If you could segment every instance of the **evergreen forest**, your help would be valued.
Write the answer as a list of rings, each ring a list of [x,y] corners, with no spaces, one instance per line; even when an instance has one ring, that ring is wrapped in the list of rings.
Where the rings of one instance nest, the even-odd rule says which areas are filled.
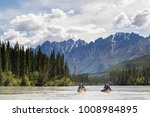
[[[30,48],[25,49],[24,46],[22,46],[17,43],[13,46],[12,45],[11,47],[9,42],[5,43],[4,42],[0,42],[0,86],[65,86],[72,85],[73,83],[69,77],[69,71],[67,63],[64,59],[64,55],[58,52],[56,55],[55,51],[52,51],[50,56],[48,57],[44,54],[42,53],[40,47],[38,51],[39,52],[35,52]]]
[[[110,82],[111,80],[112,84],[117,85],[150,85],[150,66],[143,66],[143,68],[139,69],[135,67],[127,69],[124,69],[120,71],[111,71],[110,74]]]

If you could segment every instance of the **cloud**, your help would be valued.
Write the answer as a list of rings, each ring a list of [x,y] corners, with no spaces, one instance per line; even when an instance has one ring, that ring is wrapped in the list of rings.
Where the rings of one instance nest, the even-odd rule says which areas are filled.
[[[20,15],[16,17],[10,21],[10,28],[5,32],[3,38],[5,39],[4,40],[12,42],[14,45],[17,40],[20,44],[22,44],[34,47],[42,43],[47,40],[54,41],[60,41],[65,40],[71,38],[77,38],[75,39],[82,38],[87,40],[91,40],[94,38],[98,38],[98,34],[99,35],[105,32],[105,29],[101,28],[94,24],[90,24],[86,21],[84,21],[84,25],[82,22],[84,17],[87,17],[83,15],[85,14],[80,15],[75,13],[74,9],[67,12],[62,11],[64,10],[58,9],[52,9],[50,12],[46,13],[40,13],[36,14],[32,13],[28,14]]]
[[[115,26],[119,28],[123,28],[129,26],[130,22],[128,17],[127,16],[123,11],[122,13],[121,13],[115,17],[113,23],[114,21]]]
[[[66,32],[71,33],[86,33],[87,31],[88,30],[83,27],[78,27],[72,26],[66,30],[68,31]]]
[[[93,33],[99,33],[99,34],[103,32],[105,32],[105,30],[101,28],[96,27],[94,24],[89,24],[89,25],[82,27],[80,27],[72,26],[67,29],[68,34],[69,33],[87,33],[85,34],[90,33],[90,34]]]
[[[98,38],[98,37],[106,32],[106,30],[102,28],[97,27],[93,24],[88,24],[90,25],[79,27],[81,26],[73,26],[69,27],[66,31],[72,38],[74,38],[78,39],[76,38],[80,39],[78,38],[83,39],[87,39],[85,40],[89,42],[92,41],[94,39]]]
[[[148,17],[150,14],[150,9],[145,9],[143,10],[138,12],[135,16],[131,18],[132,20],[132,25],[136,26],[137,27],[142,27],[148,24],[149,20]]]
[[[149,22],[150,18],[150,9],[145,9],[141,11],[138,11],[135,15],[130,18],[123,12],[118,15],[115,17],[113,22],[116,27],[121,28],[135,28],[133,27],[138,28],[143,27],[149,25],[150,21]]]
[[[40,14],[39,15],[31,14],[26,14],[28,15],[24,15],[18,16],[12,20],[11,19],[10,23],[16,30],[21,31],[32,31],[39,30],[43,24],[44,22],[44,17],[43,19],[44,16]]]
[[[52,9],[51,12],[50,17],[53,18],[66,18],[66,13],[63,12],[63,10],[57,9]]]
[[[120,0],[119,3],[119,5],[123,6],[132,5],[134,3],[138,1],[136,0]]]
[[[67,14],[72,15],[76,14],[75,13],[75,11],[74,10],[70,10],[70,12],[69,10]]]
[[[47,40],[52,40],[50,41],[58,40],[58,41],[70,38],[70,34],[67,33],[65,28],[62,24],[61,26],[61,22],[63,22],[68,18],[66,13],[63,11],[59,9],[52,9],[51,12],[47,13],[45,13],[33,14],[33,13],[21,15],[16,17],[10,21],[10,29],[7,30],[4,34],[3,38],[5,41],[9,41],[13,43],[13,44],[17,41],[21,43],[19,44],[22,44],[30,46],[36,46],[41,43]]]
[[[16,30],[21,31],[34,31],[42,29],[47,25],[48,25],[49,22],[54,21],[56,20],[54,19],[58,19],[59,20],[67,17],[67,16],[62,10],[58,9],[52,9],[50,13],[48,14],[43,14],[45,13],[41,14],[42,13],[38,14],[34,14],[32,13],[24,15],[17,16],[17,17],[10,21],[10,23]]]
[[[8,41],[13,45],[17,42],[22,45],[26,45],[29,41],[29,39],[25,36],[27,36],[26,33],[20,33],[20,32],[13,29],[9,29],[4,33],[3,37],[2,35],[3,40]]]
[[[79,1],[71,0],[29,0],[25,0],[20,2],[20,6],[16,7],[16,9],[9,8],[5,8],[5,10],[1,9],[0,14],[0,28],[4,33],[3,37],[7,40],[11,40],[14,44],[16,40],[17,41],[28,46],[35,46],[47,40],[54,41],[60,41],[68,39],[68,38],[83,39],[86,41],[92,41],[97,38],[103,36],[107,36],[113,33],[123,31],[136,31],[141,29],[146,30],[150,30],[149,26],[150,22],[149,10],[144,8],[149,8],[147,0],[88,0],[77,0]]]
[[[56,25],[50,25],[47,30],[47,34],[48,32],[47,36],[48,34],[47,38],[59,39],[63,39],[70,38],[69,34],[67,34],[66,29],[64,27]]]

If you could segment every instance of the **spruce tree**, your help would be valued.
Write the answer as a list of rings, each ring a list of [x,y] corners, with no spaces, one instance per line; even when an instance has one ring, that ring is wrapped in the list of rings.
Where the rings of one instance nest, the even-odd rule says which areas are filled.
[[[14,55],[12,56],[14,56],[13,60],[14,58],[14,62],[13,66],[14,64],[13,70],[15,75],[18,76],[20,75],[20,67],[19,69],[20,65],[20,57],[19,46],[18,42],[17,42],[14,47]]]
[[[26,50],[25,57],[26,55],[25,61],[26,59],[26,62],[25,67],[26,65],[25,70],[26,74],[28,74],[30,70],[30,49],[28,47]]]
[[[55,53],[54,49],[51,53],[49,63],[49,77],[48,75],[49,79],[49,80],[53,80],[54,76],[55,78],[56,72],[56,66],[55,62],[56,64],[55,59]]]
[[[64,70],[64,74],[65,76],[69,76],[69,70],[67,62],[65,64]]]
[[[10,53],[11,50],[9,41],[7,42],[6,55],[6,71],[10,71],[11,69],[11,63],[10,59],[11,59],[10,55],[11,51]]]
[[[1,53],[2,57],[2,71],[5,71],[6,69],[6,48],[4,43],[2,43]]]
[[[59,51],[56,58],[56,73],[59,77],[61,74],[61,55]]]
[[[37,71],[42,72],[42,53],[41,48],[38,49],[37,58]]]
[[[25,54],[23,45],[20,49],[20,76],[23,78],[25,74],[25,64],[26,66],[25,61]]]
[[[0,75],[2,71],[2,60],[1,47],[1,40],[0,43]]]

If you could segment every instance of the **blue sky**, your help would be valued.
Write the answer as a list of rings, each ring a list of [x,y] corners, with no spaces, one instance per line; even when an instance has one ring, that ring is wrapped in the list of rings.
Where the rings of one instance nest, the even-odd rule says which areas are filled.
[[[20,2],[19,1],[21,0],[1,0],[0,3],[0,9],[1,9],[4,10],[2,9],[14,8],[19,7]]]
[[[150,31],[150,0],[0,0],[0,35],[4,41],[10,41],[13,45],[17,40],[21,44],[26,46],[30,46],[34,47],[42,43],[47,40],[52,41],[60,41],[72,38],[76,40],[77,39],[83,39],[88,42],[93,41],[100,37],[105,37],[111,34],[118,32],[135,32],[141,34],[139,35],[147,36],[150,34],[149,29]]]

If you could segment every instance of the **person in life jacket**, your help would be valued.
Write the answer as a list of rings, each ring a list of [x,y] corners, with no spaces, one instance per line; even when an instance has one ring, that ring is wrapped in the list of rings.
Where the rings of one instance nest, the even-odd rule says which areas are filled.
[[[112,90],[109,85],[108,83],[104,85],[104,89],[102,90]]]
[[[78,92],[81,90],[79,89],[84,89],[86,92],[86,90],[83,84],[80,84],[78,88]]]

